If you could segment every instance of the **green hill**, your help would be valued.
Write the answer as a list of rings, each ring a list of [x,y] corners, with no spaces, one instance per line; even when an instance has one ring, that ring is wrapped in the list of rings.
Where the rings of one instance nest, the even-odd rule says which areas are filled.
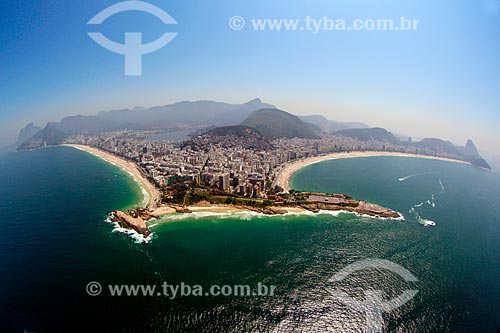
[[[338,135],[349,137],[362,141],[368,141],[372,140],[381,141],[386,141],[393,144],[400,144],[400,140],[397,139],[393,134],[386,130],[382,128],[361,128],[357,129],[353,129],[341,130],[335,133]]]
[[[263,138],[263,135],[256,129],[248,126],[240,125],[230,126],[219,127],[212,129],[208,131],[203,135],[208,136],[223,136],[232,135],[240,137],[245,137],[254,134],[259,137]]]
[[[301,120],[297,117],[287,112],[275,109],[262,109],[251,113],[245,121],[240,125],[248,126],[256,129],[269,139],[282,138],[298,138],[317,139],[319,137],[308,124]]]

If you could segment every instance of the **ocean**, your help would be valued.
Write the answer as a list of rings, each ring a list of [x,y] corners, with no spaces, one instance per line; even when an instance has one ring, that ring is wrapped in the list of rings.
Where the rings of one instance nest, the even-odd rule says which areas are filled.
[[[369,157],[332,160],[310,165],[295,174],[291,182],[295,189],[346,194],[394,209],[405,217],[401,220],[384,220],[344,213],[311,215],[261,216],[251,213],[216,216],[200,213],[170,217],[152,225],[154,234],[150,243],[139,243],[129,235],[118,232],[105,220],[108,211],[133,207],[143,202],[141,190],[128,174],[100,159],[72,148],[60,147],[0,156],[0,212],[2,229],[0,235],[0,332],[68,332],[91,331],[116,332],[367,332],[367,314],[355,306],[349,306],[334,296],[339,290],[362,303],[367,290],[381,290],[384,299],[391,300],[407,290],[417,290],[416,295],[403,305],[382,314],[383,332],[498,332],[500,324],[500,176],[465,164],[401,157]],[[274,296],[191,296],[173,298],[161,296],[111,296],[104,290],[99,296],[89,296],[85,287],[94,280],[103,286],[123,284],[177,284],[198,285],[208,288],[213,285],[272,285],[277,288]],[[330,281],[338,272],[351,264],[385,259],[409,271],[418,281],[407,281],[401,276],[385,269],[366,268],[353,272],[341,281]],[[433,221],[435,226],[423,226]]]

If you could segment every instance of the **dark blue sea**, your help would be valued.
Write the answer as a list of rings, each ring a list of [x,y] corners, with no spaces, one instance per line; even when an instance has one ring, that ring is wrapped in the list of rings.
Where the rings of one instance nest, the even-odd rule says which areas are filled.
[[[334,292],[341,291],[360,304],[366,304],[367,291],[379,290],[384,299],[392,300],[407,290],[417,290],[416,295],[402,305],[382,314],[383,332],[497,332],[500,326],[500,175],[463,164],[403,157],[370,157],[333,160],[311,165],[295,174],[292,183],[295,189],[341,193],[389,207],[401,213],[404,218],[399,220],[378,219],[344,213],[302,214],[268,217],[248,213],[220,215],[197,213],[150,222],[154,235],[146,244],[118,231],[106,219],[108,211],[133,207],[143,202],[141,190],[130,176],[104,161],[84,152],[66,147],[0,155],[0,332],[347,332],[366,332],[370,324],[362,308],[339,301]],[[99,296],[89,296],[85,286],[94,281],[105,287],[109,284],[185,284],[209,287],[213,285],[255,285],[259,283],[276,286],[275,296],[188,296],[171,299],[163,296],[114,297],[103,291]],[[343,268],[356,263],[379,262],[385,260],[409,271],[417,280],[412,282],[387,269],[368,267],[352,272],[341,281],[330,281]],[[434,221],[435,226],[423,226]]]

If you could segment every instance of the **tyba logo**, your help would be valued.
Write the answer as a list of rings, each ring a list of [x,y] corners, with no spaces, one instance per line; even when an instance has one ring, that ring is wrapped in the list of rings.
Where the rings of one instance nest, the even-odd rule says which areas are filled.
[[[142,56],[157,51],[165,46],[169,43],[176,37],[177,33],[165,33],[158,39],[152,42],[145,44],[142,43],[142,33],[134,32],[125,32],[125,44],[120,44],[110,40],[101,33],[92,32],[88,34],[94,41],[103,47],[111,51],[125,56],[125,75],[130,76],[138,76],[142,75]],[[125,1],[111,6],[103,10],[90,20],[87,24],[95,25],[99,25],[112,16],[119,13],[131,11],[140,11],[149,13],[157,17],[165,24],[177,24],[177,22],[167,13],[161,9],[151,4],[140,1]]]

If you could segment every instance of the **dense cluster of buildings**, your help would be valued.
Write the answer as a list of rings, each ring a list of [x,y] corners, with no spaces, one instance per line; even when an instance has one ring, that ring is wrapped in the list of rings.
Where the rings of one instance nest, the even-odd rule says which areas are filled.
[[[320,139],[279,139],[268,142],[252,136],[225,135],[221,136],[214,135],[194,137],[186,141],[165,141],[151,140],[148,132],[126,131],[92,135],[76,135],[65,140],[70,143],[89,145],[112,153],[137,163],[147,177],[159,187],[163,187],[178,181],[190,181],[212,187],[216,187],[222,191],[250,197],[265,197],[275,175],[285,163],[298,159],[334,152],[359,151],[394,151],[412,153],[419,153],[413,147],[394,145],[387,142],[371,141],[362,142],[348,137],[330,135]]]

